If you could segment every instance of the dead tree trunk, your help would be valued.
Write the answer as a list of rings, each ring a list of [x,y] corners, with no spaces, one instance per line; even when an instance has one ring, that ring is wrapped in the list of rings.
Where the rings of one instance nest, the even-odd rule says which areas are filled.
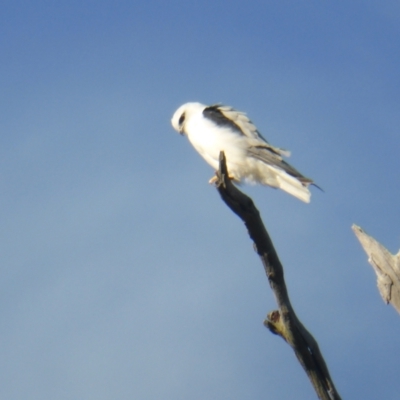
[[[383,299],[386,304],[391,303],[396,310],[400,313],[400,250],[396,255],[392,255],[385,247],[363,231],[359,226],[353,224],[352,228],[354,232],[368,256],[368,260],[376,272],[377,278],[377,285],[380,293]]]
[[[323,400],[339,400],[340,396],[336,390],[318,345],[316,341],[303,325],[297,317],[290,302],[284,279],[284,271],[275,249],[267,231],[261,219],[259,212],[250,198],[240,191],[230,181],[227,169],[225,155],[221,151],[220,156],[220,163],[216,185],[221,197],[230,209],[241,218],[247,228],[250,237],[254,243],[255,249],[259,256],[264,267],[270,286],[274,293],[278,306],[278,310],[273,311],[268,314],[264,324],[271,332],[280,336],[290,345],[303,368],[307,374],[319,398]]]

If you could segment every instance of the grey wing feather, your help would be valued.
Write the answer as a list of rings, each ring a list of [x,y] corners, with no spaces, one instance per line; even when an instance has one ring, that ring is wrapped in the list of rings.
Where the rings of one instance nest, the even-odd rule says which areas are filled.
[[[290,151],[283,149],[271,146],[268,142],[261,134],[256,127],[248,117],[245,113],[236,110],[231,107],[219,105],[218,109],[222,114],[236,125],[244,135],[251,139],[254,139],[259,142],[256,144],[262,144],[263,142],[269,146],[275,153],[289,157],[290,155]]]
[[[312,179],[307,178],[285,161],[282,158],[279,152],[277,152],[275,148],[271,146],[252,146],[248,148],[248,155],[264,162],[267,164],[271,165],[283,170],[290,175],[298,179],[302,183],[306,186],[313,183]]]
[[[255,126],[250,120],[245,113],[236,110],[229,106],[223,106],[221,105],[217,107],[221,113],[227,118],[233,122],[237,125],[244,135],[250,138],[260,138],[267,143],[268,143],[257,130]]]

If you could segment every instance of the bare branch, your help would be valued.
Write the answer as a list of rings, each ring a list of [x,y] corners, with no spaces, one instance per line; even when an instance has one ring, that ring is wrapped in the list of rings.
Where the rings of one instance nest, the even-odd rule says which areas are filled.
[[[396,255],[392,255],[385,247],[363,231],[359,226],[353,224],[352,228],[354,232],[368,256],[368,260],[376,272],[377,278],[377,285],[380,293],[383,299],[386,304],[391,303],[396,310],[400,313],[400,250]]]
[[[216,182],[217,188],[221,197],[230,209],[241,218],[247,228],[249,235],[262,262],[270,285],[274,293],[278,306],[278,310],[269,313],[264,324],[271,332],[280,336],[291,346],[309,378],[319,398],[325,400],[339,400],[340,396],[336,390],[316,341],[299,320],[296,315],[290,302],[285,283],[283,268],[269,235],[261,219],[260,215],[251,198],[240,191],[230,181],[227,169],[225,155],[221,151],[220,156],[220,164]]]

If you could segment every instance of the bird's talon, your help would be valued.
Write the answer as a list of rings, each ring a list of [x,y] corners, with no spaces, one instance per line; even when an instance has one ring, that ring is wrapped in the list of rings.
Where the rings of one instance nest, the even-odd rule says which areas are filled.
[[[209,180],[209,184],[216,184],[219,179],[216,174]],[[239,182],[235,177],[228,176],[228,178],[231,182],[232,181],[236,183],[240,183]]]
[[[215,175],[209,180],[209,184],[216,184],[216,183],[218,179],[219,178]]]

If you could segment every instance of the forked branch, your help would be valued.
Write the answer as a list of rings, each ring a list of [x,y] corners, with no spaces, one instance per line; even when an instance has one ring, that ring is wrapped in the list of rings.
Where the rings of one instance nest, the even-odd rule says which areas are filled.
[[[277,301],[278,309],[269,313],[264,324],[271,332],[280,336],[292,347],[298,359],[308,376],[319,398],[325,400],[339,400],[340,396],[336,390],[318,345],[316,341],[303,325],[297,317],[290,302],[284,278],[283,268],[269,235],[263,223],[259,212],[250,198],[233,185],[229,177],[224,153],[221,151],[219,170],[217,174],[216,186],[221,197],[230,209],[241,218],[247,228],[250,237],[253,241],[257,252],[264,267],[269,283]]]

